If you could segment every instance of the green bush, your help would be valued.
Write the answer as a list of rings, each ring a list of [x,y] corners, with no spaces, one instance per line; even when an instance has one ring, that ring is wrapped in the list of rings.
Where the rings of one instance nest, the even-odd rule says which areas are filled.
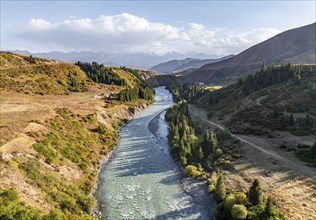
[[[62,86],[67,87],[68,85],[65,81],[61,79],[57,79],[57,82],[62,85]]]
[[[188,165],[187,167],[186,165],[185,171],[186,169],[186,174],[190,176],[195,176],[197,173],[198,172],[196,167],[193,165]]]
[[[0,188],[0,219],[3,220],[15,220],[19,219],[24,220],[37,220],[41,219],[41,217],[37,211],[31,207],[25,206],[19,201],[19,196],[15,189],[11,188],[10,189],[6,189]]]
[[[105,134],[107,130],[105,126],[106,125],[100,124],[99,123],[98,127],[93,130],[93,131],[98,133],[101,134]]]
[[[72,161],[73,162],[78,163],[78,164],[82,162],[82,160],[81,156],[82,152],[80,148],[79,147],[75,147],[70,145],[71,146],[66,146],[62,148],[60,152],[61,152],[62,156],[63,156],[68,159]]]
[[[34,144],[33,145],[34,149],[39,153],[43,155],[46,159],[45,161],[50,164],[53,163],[57,156],[57,155],[53,149],[47,145],[46,145],[42,143],[36,143]]]
[[[240,205],[236,204],[234,205],[233,206],[231,211],[231,215],[234,220],[241,220],[246,219],[247,215],[247,209],[244,205]]]

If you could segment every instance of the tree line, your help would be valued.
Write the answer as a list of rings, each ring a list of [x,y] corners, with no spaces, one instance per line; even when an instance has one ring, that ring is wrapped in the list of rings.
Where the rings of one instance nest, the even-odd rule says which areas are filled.
[[[124,90],[121,91],[118,96],[118,100],[121,102],[128,102],[133,101],[139,99],[143,99],[149,101],[151,104],[154,100],[154,90],[146,86],[143,87],[140,87],[128,88]]]
[[[209,105],[215,104],[219,102],[224,99],[228,95],[237,99],[251,94],[256,91],[278,84],[286,82],[298,84],[302,81],[301,80],[315,75],[315,65],[298,65],[290,64],[276,65],[268,66],[263,63],[260,71],[249,75],[245,78],[239,78],[237,82],[222,89],[210,93],[209,100]]]
[[[78,61],[75,65],[79,66],[87,75],[91,80],[97,83],[112,84],[118,85],[121,86],[126,86],[127,82],[116,74],[112,69],[113,68],[106,68],[103,64],[99,64],[96,62],[89,63],[85,62],[82,62]]]
[[[169,130],[168,137],[170,144],[171,152],[175,159],[180,161],[182,165],[186,166],[186,165],[194,163],[195,153],[195,146],[197,139],[194,129],[190,124],[190,118],[189,114],[188,105],[186,101],[182,100],[178,104],[171,107],[167,110],[166,119],[169,123]]]
[[[266,220],[280,220],[285,219],[283,214],[278,211],[272,199],[264,195],[261,189],[259,180],[255,179],[247,192],[229,190],[226,185],[225,180],[220,171],[219,166],[223,165],[223,161],[228,159],[234,155],[235,145],[239,143],[232,138],[229,132],[220,130],[210,131],[206,130],[203,134],[196,134],[194,130],[198,130],[194,121],[190,118],[188,104],[185,100],[181,100],[179,103],[169,108],[166,114],[166,119],[169,123],[169,132],[168,137],[172,155],[178,161],[184,166],[186,166],[186,173],[196,178],[208,180],[208,184],[209,192],[213,193],[214,197],[219,204],[214,214],[217,219],[221,220],[232,219],[236,220],[247,219],[255,220],[259,219]],[[215,179],[211,176],[215,174]],[[232,147],[227,147],[227,144]]]
[[[238,88],[242,87],[244,95],[247,95],[254,91],[255,91],[277,84],[291,80],[295,80],[298,84],[302,77],[309,76],[313,73],[313,67],[310,65],[295,65],[288,63],[289,64],[267,66],[263,63],[260,71],[256,72],[258,73],[248,75],[245,79],[240,78],[235,86]]]
[[[226,186],[225,181],[222,175],[219,175],[216,181],[214,191],[214,197],[219,203],[219,207],[216,209],[215,214],[216,219],[221,220],[231,219],[236,220],[248,219],[249,220],[284,220],[285,218],[283,214],[278,211],[271,197],[266,197],[262,192],[260,185],[260,181],[257,179],[255,179],[247,192],[240,192],[227,190]]]
[[[230,158],[234,157],[238,157],[236,149],[232,149],[233,145],[239,143],[239,141],[232,138],[229,132],[220,130],[211,131],[202,129],[198,123],[193,121],[190,116],[187,101],[181,100],[179,103],[169,108],[166,114],[166,119],[169,123],[169,130],[168,137],[172,154],[183,166],[194,165],[201,168],[202,170],[209,171],[215,170],[217,165],[221,163],[221,159],[229,155]]]
[[[179,101],[182,99],[184,99],[188,101],[188,102],[192,101],[195,97],[203,92],[203,86],[199,84],[193,84],[193,85],[190,83],[184,83],[179,85],[171,87],[171,93],[172,91],[174,101],[178,102]]]

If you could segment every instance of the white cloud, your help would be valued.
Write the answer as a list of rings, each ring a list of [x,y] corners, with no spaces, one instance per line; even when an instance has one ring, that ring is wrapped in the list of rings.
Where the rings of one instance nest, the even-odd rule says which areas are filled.
[[[84,18],[86,19],[73,18],[57,23],[52,23],[43,19],[31,19],[25,32],[16,35],[27,40],[36,42],[46,46],[50,46],[53,50],[56,48],[62,48],[66,50],[86,50],[116,52],[146,52],[162,54],[173,51],[184,53],[203,53],[221,55],[232,53],[237,53],[246,48],[271,37],[280,32],[276,29],[272,28],[262,28],[254,29],[241,33],[219,29],[210,30],[202,24],[192,23],[186,24],[182,21],[178,23],[179,27],[157,22],[151,22],[144,18],[126,13],[110,16],[102,15],[95,19]]]
[[[252,29],[250,30],[245,32],[237,33],[234,31],[222,31],[222,36],[221,37],[217,39],[217,45],[223,48],[226,48],[225,51],[236,51],[233,53],[241,52],[242,50],[268,39],[280,33],[280,31],[274,28],[260,28],[256,29]],[[221,31],[220,29],[219,31],[220,33]]]
[[[30,27],[36,30],[46,30],[50,28],[51,28],[51,24],[45,20],[41,19],[31,19],[30,23]]]

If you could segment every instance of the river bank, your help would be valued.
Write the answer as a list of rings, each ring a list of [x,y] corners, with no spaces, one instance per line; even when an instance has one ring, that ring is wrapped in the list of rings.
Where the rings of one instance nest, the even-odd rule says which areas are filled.
[[[180,187],[182,191],[191,197],[191,203],[198,203],[202,206],[204,206],[206,210],[210,210],[212,213],[216,206],[217,208],[217,203],[209,193],[208,190],[207,181],[203,180],[198,180],[192,177],[186,175],[184,167],[177,162],[178,167],[181,174],[181,180]],[[163,111],[156,116],[149,124],[149,130],[159,138],[164,140],[168,142],[167,136],[168,132],[168,127],[165,121],[165,115],[166,111]]]
[[[119,144],[111,158],[101,171],[96,196],[99,205],[99,209],[102,213],[102,219],[209,219],[212,208],[210,203],[205,203],[204,199],[198,199],[201,195],[202,184],[192,184],[183,180],[181,172],[178,166],[174,161],[169,152],[169,147],[167,137],[167,125],[160,113],[173,104],[171,94],[166,90],[162,88],[156,88],[156,94],[155,103],[140,113],[124,127],[120,131],[120,139]],[[158,128],[155,135],[149,129],[149,124]],[[156,122],[158,119],[158,126]]]
[[[100,163],[96,173],[97,179],[91,190],[90,194],[94,197],[96,197],[96,195],[95,195],[100,183],[100,177],[99,179],[100,174],[105,167],[109,162],[115,155],[115,150],[117,149],[115,149],[109,153],[100,160]],[[141,104],[143,105],[138,105],[132,109],[134,110],[132,112],[130,108],[122,109],[126,112],[128,120],[131,120],[139,113],[149,106],[147,105]],[[91,215],[97,219],[101,219],[102,215],[100,210],[102,206],[99,205],[97,201],[96,200],[96,204],[94,206],[91,211]],[[102,110],[97,116],[97,118],[98,122],[107,126],[109,126],[110,122],[101,115],[106,113],[106,111]],[[121,126],[117,132],[119,133],[122,128],[127,125],[130,121],[127,121],[126,123]],[[118,138],[118,143],[120,139],[120,135]],[[124,114],[122,112],[118,114]]]

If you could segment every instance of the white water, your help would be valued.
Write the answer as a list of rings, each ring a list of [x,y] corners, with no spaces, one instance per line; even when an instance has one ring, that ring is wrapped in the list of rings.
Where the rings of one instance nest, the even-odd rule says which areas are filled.
[[[119,144],[111,159],[101,172],[100,177],[100,183],[96,192],[96,197],[102,213],[102,219],[110,219],[114,220],[125,219],[210,219],[210,211],[204,205],[192,202],[194,199],[183,191],[180,187],[181,175],[178,166],[173,160],[169,152],[168,142],[166,137],[167,133],[167,125],[164,119],[164,113],[158,114],[173,104],[172,97],[170,93],[162,87],[158,87],[156,91],[155,103],[151,106],[139,114],[125,126],[120,130],[120,139]],[[157,134],[151,133],[148,127],[149,123],[159,114]]]

